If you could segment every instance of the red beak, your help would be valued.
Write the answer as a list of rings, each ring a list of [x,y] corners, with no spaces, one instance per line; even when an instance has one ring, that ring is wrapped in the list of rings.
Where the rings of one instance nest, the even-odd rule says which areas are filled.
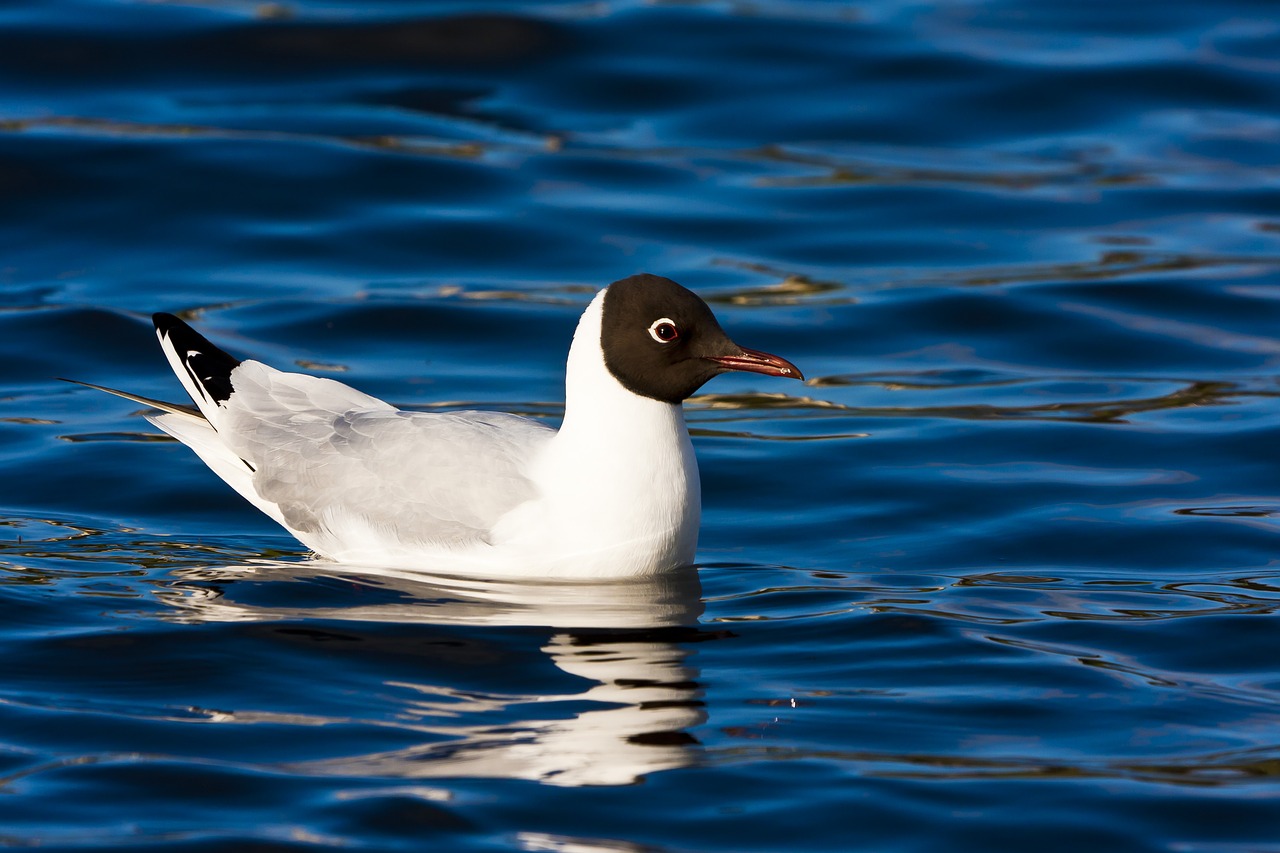
[[[726,370],[750,372],[787,378],[804,379],[800,370],[787,360],[775,355],[745,348],[740,348],[740,353],[729,355],[704,357],[720,365]]]

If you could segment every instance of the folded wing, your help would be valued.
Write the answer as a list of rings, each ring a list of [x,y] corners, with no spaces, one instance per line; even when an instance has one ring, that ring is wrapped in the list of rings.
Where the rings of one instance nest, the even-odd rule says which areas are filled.
[[[188,445],[231,486],[313,548],[325,554],[363,544],[378,549],[432,545],[459,547],[488,541],[489,532],[504,514],[536,495],[526,472],[528,462],[554,433],[535,421],[508,414],[477,412],[407,413],[332,379],[280,371],[256,361],[235,361],[172,315],[156,315],[156,327],[162,348],[208,425],[183,412],[151,416],[154,423]]]

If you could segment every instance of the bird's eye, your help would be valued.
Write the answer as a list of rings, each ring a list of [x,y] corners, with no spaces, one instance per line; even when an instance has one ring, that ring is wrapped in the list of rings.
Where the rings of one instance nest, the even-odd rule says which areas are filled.
[[[670,343],[677,340],[680,336],[679,330],[673,321],[667,318],[661,318],[653,323],[648,329],[650,336],[656,341],[660,343]]]

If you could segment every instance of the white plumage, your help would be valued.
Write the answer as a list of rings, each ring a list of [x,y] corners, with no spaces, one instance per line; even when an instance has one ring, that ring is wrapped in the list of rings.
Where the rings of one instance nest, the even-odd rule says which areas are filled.
[[[604,577],[655,575],[693,562],[700,515],[698,470],[679,401],[687,393],[667,389],[673,374],[700,370],[686,385],[731,368],[799,377],[788,361],[738,347],[725,337],[701,300],[669,280],[648,276],[623,280],[600,292],[581,316],[567,359],[565,420],[558,432],[528,418],[490,412],[408,413],[331,379],[280,371],[256,361],[235,362],[176,319],[158,314],[157,332],[168,360],[199,411],[111,391],[164,409],[147,419],[192,449],[223,480],[322,557],[349,564],[484,576]],[[630,341],[636,352],[606,356],[603,325],[607,293],[620,285],[635,290],[638,278],[655,291],[640,294],[650,302],[670,286],[706,311],[681,327],[681,358],[655,335]],[[610,322],[647,331],[651,317],[612,317]],[[627,388],[610,365],[635,378]],[[619,297],[610,311],[634,311]],[[692,344],[700,319],[705,340]]]

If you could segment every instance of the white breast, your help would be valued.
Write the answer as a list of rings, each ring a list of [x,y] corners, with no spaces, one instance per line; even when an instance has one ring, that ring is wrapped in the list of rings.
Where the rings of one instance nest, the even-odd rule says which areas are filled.
[[[700,518],[700,486],[697,465],[681,407],[642,397],[626,389],[607,371],[600,346],[601,294],[583,314],[573,340],[567,364],[565,420],[560,430],[535,459],[529,474],[542,498],[511,513],[495,530],[496,543],[525,547],[546,557],[539,570],[552,575],[629,576],[659,573],[693,561]]]

